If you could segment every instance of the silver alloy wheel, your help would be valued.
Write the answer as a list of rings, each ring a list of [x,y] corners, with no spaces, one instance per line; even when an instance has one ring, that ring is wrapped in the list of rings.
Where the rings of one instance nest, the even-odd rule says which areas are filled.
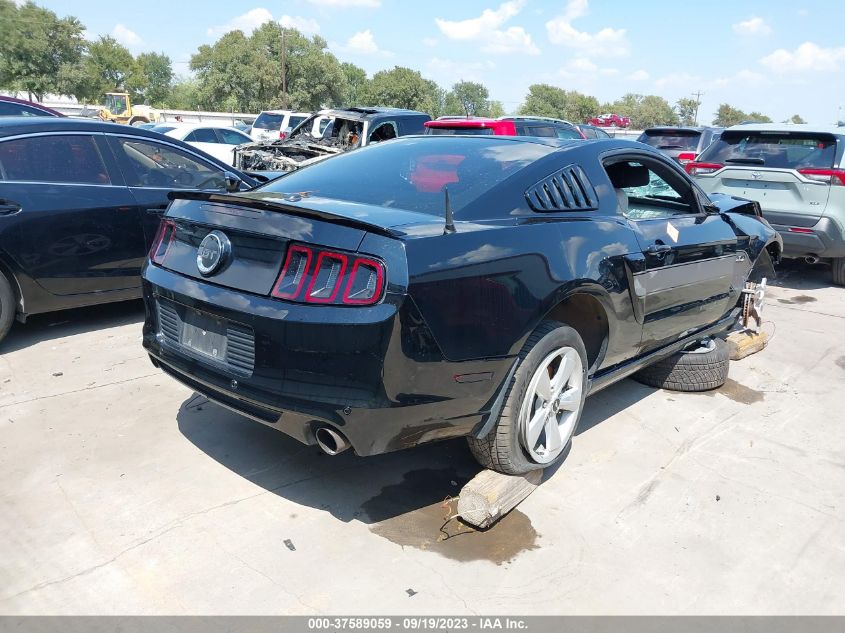
[[[541,362],[531,379],[521,406],[518,420],[521,444],[532,460],[537,463],[549,463],[555,460],[567,445],[574,431],[582,403],[583,381],[583,368],[581,359],[577,351],[570,347],[561,347],[550,354]]]

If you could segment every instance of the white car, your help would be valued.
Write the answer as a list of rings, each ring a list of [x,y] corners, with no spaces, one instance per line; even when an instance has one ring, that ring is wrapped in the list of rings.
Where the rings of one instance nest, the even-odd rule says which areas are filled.
[[[268,111],[262,111],[255,120],[250,133],[252,140],[259,142],[283,139],[296,127],[303,121],[310,116],[310,113],[297,113],[286,110],[270,110]]]
[[[183,124],[164,124],[156,126],[151,130],[173,138],[181,140],[214,157],[232,166],[234,159],[233,148],[239,145],[252,142],[252,137],[234,128],[207,123],[191,124]]]

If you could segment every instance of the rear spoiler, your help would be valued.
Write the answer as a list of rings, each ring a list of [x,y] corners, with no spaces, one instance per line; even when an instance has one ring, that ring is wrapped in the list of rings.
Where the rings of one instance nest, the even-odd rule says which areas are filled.
[[[272,202],[265,199],[259,199],[246,197],[235,194],[228,194],[213,192],[187,191],[171,191],[168,195],[169,200],[194,200],[275,212],[285,213],[290,215],[313,219],[318,219],[326,222],[363,230],[388,237],[396,237],[397,234],[382,226],[353,218],[323,211],[285,204],[281,198],[279,202]],[[304,199],[297,194],[291,194],[288,198],[291,203]]]

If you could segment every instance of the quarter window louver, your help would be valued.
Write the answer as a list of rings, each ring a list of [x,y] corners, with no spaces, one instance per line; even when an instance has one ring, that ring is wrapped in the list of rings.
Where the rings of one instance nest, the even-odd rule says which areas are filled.
[[[583,170],[578,165],[569,165],[532,186],[525,193],[526,199],[533,210],[541,212],[558,211],[574,211],[593,210],[598,208],[598,199],[595,190]]]

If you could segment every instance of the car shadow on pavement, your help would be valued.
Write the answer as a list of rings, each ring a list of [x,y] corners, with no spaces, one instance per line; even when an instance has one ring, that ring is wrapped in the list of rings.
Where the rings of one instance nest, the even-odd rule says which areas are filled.
[[[461,487],[479,472],[480,468],[471,455],[464,439],[450,440],[423,445],[417,448],[369,457],[357,457],[351,449],[334,457],[323,454],[316,446],[305,446],[274,429],[239,415],[209,401],[199,394],[194,394],[180,406],[177,419],[180,432],[200,450],[231,471],[268,491],[298,504],[325,511],[344,522],[355,520],[368,524],[377,523],[442,502],[459,494]],[[654,391],[627,379],[602,391],[600,395],[589,399],[579,433],[583,433]],[[547,474],[547,479],[559,469],[565,472],[565,462]]]
[[[26,323],[15,322],[7,336],[0,344],[0,354],[17,351],[37,343],[66,337],[87,332],[91,332],[136,323],[140,326],[144,318],[143,302],[139,299],[35,315],[28,318]]]
[[[775,267],[776,278],[768,283],[774,286],[794,290],[816,290],[833,286],[830,266],[824,263],[808,264],[801,260],[785,259]]]

